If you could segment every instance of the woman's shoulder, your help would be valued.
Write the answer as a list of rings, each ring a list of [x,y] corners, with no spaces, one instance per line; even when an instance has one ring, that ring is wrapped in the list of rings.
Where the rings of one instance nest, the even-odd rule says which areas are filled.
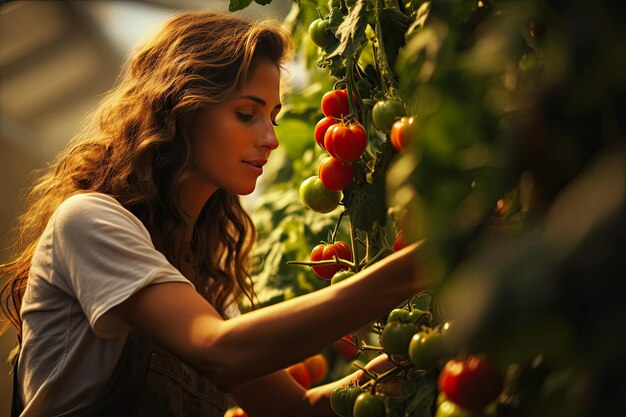
[[[138,218],[125,208],[113,196],[98,192],[77,192],[66,198],[58,207],[53,215],[56,228],[80,229],[86,231],[99,224],[105,223],[137,227],[147,234],[144,225]]]
[[[123,208],[119,202],[116,199],[109,195],[104,193],[91,191],[77,191],[66,198],[58,208],[77,206],[106,206],[112,204]]]

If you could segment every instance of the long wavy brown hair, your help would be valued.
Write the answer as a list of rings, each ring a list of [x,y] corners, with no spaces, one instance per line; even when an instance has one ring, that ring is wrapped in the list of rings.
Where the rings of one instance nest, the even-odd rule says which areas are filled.
[[[217,190],[206,204],[194,225],[179,204],[178,192],[186,168],[191,164],[190,129],[194,116],[203,105],[220,103],[232,96],[244,85],[258,58],[269,59],[280,67],[292,52],[291,36],[274,21],[248,21],[236,16],[202,12],[186,12],[169,19],[157,34],[134,54],[125,65],[118,81],[67,148],[35,183],[27,198],[25,211],[19,218],[13,245],[14,254],[9,262],[0,266],[0,275],[7,280],[1,291],[4,320],[0,335],[12,324],[21,336],[20,308],[35,248],[51,215],[64,200],[76,192],[100,192],[112,196],[141,220],[150,233],[155,245],[179,271],[184,262],[190,263],[194,272],[189,278],[201,294],[224,316],[228,304],[244,295],[254,304],[254,290],[248,270],[249,256],[256,232],[250,218],[241,206],[239,197],[224,190]]]

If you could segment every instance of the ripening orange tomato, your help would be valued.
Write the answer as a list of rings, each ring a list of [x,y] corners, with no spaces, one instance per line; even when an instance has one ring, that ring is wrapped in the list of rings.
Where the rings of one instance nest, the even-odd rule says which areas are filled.
[[[328,372],[328,364],[325,356],[321,354],[317,354],[306,359],[303,362],[308,371],[312,381],[312,383],[317,383],[322,381],[326,376]]]
[[[393,124],[390,134],[391,142],[394,148],[399,151],[405,150],[410,144],[417,130],[417,122],[416,117],[412,116],[413,117],[402,117]]]
[[[286,370],[295,380],[297,383],[305,389],[307,389],[311,386],[312,380],[308,370],[306,366],[302,362],[289,366]]]

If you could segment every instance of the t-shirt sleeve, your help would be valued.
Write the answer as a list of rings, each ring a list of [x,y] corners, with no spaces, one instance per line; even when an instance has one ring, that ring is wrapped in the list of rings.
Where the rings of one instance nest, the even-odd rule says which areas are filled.
[[[130,330],[128,325],[107,312],[147,285],[169,282],[182,282],[194,286],[180,272],[169,263],[163,254],[156,250],[145,227],[138,219],[109,196],[89,194],[72,196],[60,206],[55,215],[54,222],[54,257],[61,267],[57,279],[75,296],[95,333],[102,337],[114,337]]]

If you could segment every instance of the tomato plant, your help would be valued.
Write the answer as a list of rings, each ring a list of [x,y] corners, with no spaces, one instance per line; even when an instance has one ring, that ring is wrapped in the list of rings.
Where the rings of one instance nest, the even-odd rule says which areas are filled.
[[[333,90],[324,94],[321,101],[321,109],[325,116],[340,119],[350,114],[350,110],[348,100],[348,96],[346,90],[341,89],[339,90]]]
[[[395,121],[406,115],[406,112],[403,105],[400,101],[392,99],[378,101],[374,106],[372,112],[372,120],[377,129],[385,133],[389,133]]]
[[[471,356],[465,360],[457,359],[451,360],[447,362],[440,374],[438,384],[441,391],[445,393],[446,397],[451,401],[460,406],[472,410],[480,410],[497,398],[502,390],[503,384],[502,376],[497,368],[486,358],[479,356]]]
[[[311,261],[328,261],[333,260],[336,258],[351,261],[352,259],[352,253],[348,245],[342,241],[338,241],[328,245],[323,243],[316,246],[311,253]],[[335,273],[336,273],[340,270],[346,270],[350,267],[340,264],[330,264],[328,265],[320,265],[312,267],[313,271],[321,278],[327,280],[331,280]]]
[[[342,123],[331,125],[327,130],[324,139],[324,147],[331,156],[342,161],[354,161],[361,157],[367,145],[367,133],[361,124],[355,123],[348,126]]]
[[[324,2],[298,2],[289,22],[296,39],[307,37],[306,28],[323,29],[309,35],[325,44],[325,35],[335,35],[330,46],[311,49],[309,39],[304,42],[309,68],[307,88],[286,108],[280,134],[293,137],[292,166],[280,170],[284,180],[275,187],[274,201],[315,172],[316,146],[311,140],[307,150],[295,125],[305,129],[319,111],[321,95],[330,90],[321,107],[328,119],[315,131],[316,143],[325,150],[324,136],[333,124],[361,123],[372,142],[355,162],[342,167],[345,175],[317,170],[323,185],[344,193],[338,220],[315,228],[310,212],[294,214],[293,205],[285,209],[277,227],[291,231],[285,248],[295,245],[295,222],[306,250],[286,252],[259,274],[261,285],[271,285],[280,261],[306,258],[315,241],[350,233],[354,272],[367,268],[391,253],[389,234],[401,226],[412,238],[424,239],[427,256],[422,257],[430,281],[451,289],[468,277],[480,281],[476,291],[495,285],[497,289],[520,288],[498,299],[502,291],[486,291],[478,304],[473,291],[465,291],[453,309],[401,306],[410,316],[388,321],[415,324],[423,331],[409,341],[409,363],[402,357],[389,375],[370,373],[368,384],[379,387],[393,377],[402,381],[402,396],[393,415],[418,415],[432,417],[438,368],[454,354],[439,326],[446,319],[476,319],[467,330],[466,350],[476,343],[516,350],[516,329],[530,334],[537,349],[522,349],[520,368],[529,367],[538,352],[571,353],[562,357],[579,359],[566,347],[575,344],[542,328],[540,312],[525,294],[541,293],[546,282],[567,282],[575,289],[574,280],[558,279],[541,270],[533,281],[516,276],[521,259],[532,259],[549,265],[562,262],[532,250],[545,242],[526,247],[519,241],[509,242],[521,258],[507,261],[483,245],[494,236],[526,239],[561,191],[606,144],[620,142],[624,128],[619,120],[624,71],[617,61],[606,64],[599,39],[616,46],[615,39],[624,39],[621,13],[586,12],[584,1],[573,0],[566,2],[424,1],[334,1]],[[579,301],[572,291],[552,291],[560,297],[554,306],[556,327],[573,328],[582,324],[558,310],[576,311]],[[319,288],[307,282],[309,269],[287,274],[281,268],[281,281],[268,294],[276,295],[278,288],[301,293]],[[605,415],[597,398],[593,404],[564,404],[555,417],[578,414]],[[485,411],[467,410],[447,399],[437,411],[440,417],[446,412],[480,415]],[[607,314],[589,324],[596,335],[596,324],[611,334],[619,314]],[[538,395],[531,397],[529,415],[540,415],[550,401]],[[381,317],[369,326],[370,336],[382,334],[388,317]],[[586,361],[575,360],[555,372],[580,372]],[[470,275],[457,268],[476,258],[485,258]],[[359,344],[363,357],[378,350],[359,334]],[[317,20],[316,6],[328,3],[327,24]],[[283,242],[265,240],[262,255]],[[588,357],[595,357],[590,347],[576,346]],[[528,228],[525,212],[538,216]],[[446,314],[460,311],[475,313],[448,318]],[[490,340],[470,340],[483,334],[492,336]],[[526,389],[522,384],[506,387],[512,391]],[[568,267],[574,275],[586,268]],[[584,29],[563,33],[578,24]],[[279,218],[266,212],[258,218]],[[575,391],[574,381],[563,387]],[[416,110],[420,119],[407,117]],[[606,380],[590,381],[605,386]],[[587,81],[596,83],[582,89]],[[606,255],[598,250],[597,259]],[[230,4],[251,2],[234,0]]]
[[[317,176],[312,176],[302,183],[299,190],[299,195],[303,204],[315,212],[324,213],[328,213],[337,208],[341,199],[341,192],[328,190]]]
[[[314,135],[316,142],[321,149],[326,150],[324,143],[325,134],[330,127],[336,124],[336,121],[331,117],[325,117],[319,121],[316,125],[314,131]]]
[[[403,117],[393,123],[390,134],[390,139],[394,148],[399,151],[404,151],[413,139],[417,131],[417,122],[415,117]]]
[[[340,160],[329,156],[320,163],[318,171],[318,176],[326,188],[333,191],[340,191],[346,188],[353,180],[354,167],[352,162]]]

